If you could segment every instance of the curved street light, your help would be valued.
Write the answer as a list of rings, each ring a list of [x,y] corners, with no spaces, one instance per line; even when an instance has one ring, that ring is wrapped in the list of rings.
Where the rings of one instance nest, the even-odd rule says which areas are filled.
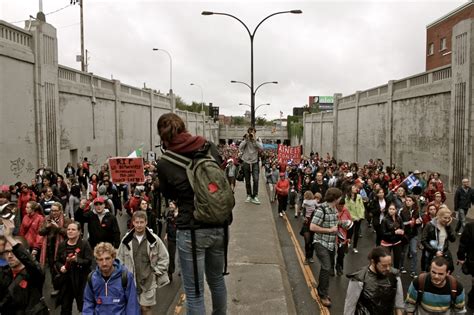
[[[258,105],[255,109],[255,113],[260,107],[264,106],[268,106],[271,104],[269,103],[264,103],[266,104],[262,104]],[[243,103],[239,103],[240,106],[247,106],[251,107],[251,105]]]
[[[176,108],[175,104],[175,100],[172,87],[172,57],[170,53],[166,50],[159,48],[154,48],[151,50],[156,51],[161,51],[167,54],[169,58],[170,62],[170,90],[169,94],[171,98],[171,108],[172,112],[175,112],[175,108]]]
[[[275,16],[275,15],[291,13],[292,14],[300,14],[303,12],[299,10],[280,11],[269,15],[260,21],[253,31],[252,33],[247,25],[241,20],[235,16],[227,13],[207,11],[203,11],[201,14],[205,16],[214,15],[221,15],[230,17],[236,20],[243,25],[247,32],[249,36],[251,45],[250,44],[251,63],[250,61],[251,67],[250,72],[251,76],[250,81],[250,85],[246,84],[247,83],[239,82],[246,85],[250,88],[251,92],[251,126],[255,128],[255,96],[256,90],[254,90],[254,70],[253,43],[256,32],[262,23],[271,17]]]
[[[203,94],[203,90],[201,86],[197,84],[193,83],[190,83],[190,86],[196,86],[200,88],[201,92],[201,112],[205,111],[204,110]]]

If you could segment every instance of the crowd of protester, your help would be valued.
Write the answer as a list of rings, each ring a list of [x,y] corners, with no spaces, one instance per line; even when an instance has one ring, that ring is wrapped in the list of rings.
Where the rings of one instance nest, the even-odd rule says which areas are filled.
[[[174,263],[176,224],[176,210],[172,207],[167,212],[168,204],[162,199],[156,172],[156,163],[145,163],[145,182],[140,184],[118,185],[112,183],[107,163],[100,166],[97,173],[93,173],[91,164],[85,159],[74,168],[71,162],[67,164],[62,174],[45,167],[38,169],[30,184],[18,182],[13,185],[0,187],[0,208],[2,215],[0,222],[0,250],[3,254],[0,260],[6,274],[16,264],[29,267],[24,269],[25,276],[31,272],[38,274],[37,269],[42,270],[40,283],[44,283],[44,270],[51,274],[51,292],[57,306],[61,306],[61,314],[71,314],[74,299],[78,310],[84,314],[94,314],[100,311],[126,309],[128,314],[151,314],[151,306],[156,303],[156,294],[148,293],[170,282],[175,271]],[[121,263],[125,265],[135,279],[130,281],[125,291],[120,288],[110,296],[119,298],[125,294],[125,305],[108,308],[101,294],[105,287],[96,286],[96,282],[101,280],[90,271],[107,274],[107,268],[113,268],[120,278]],[[0,279],[0,314],[9,309],[18,310],[31,307],[16,300],[13,292],[7,293],[11,286],[4,286],[5,277]],[[117,218],[123,215],[128,217],[128,231],[121,231]],[[4,250],[5,237],[15,240],[11,256]],[[44,300],[39,301],[35,295],[43,296],[41,287],[33,296],[38,308],[45,306]],[[147,240],[149,248],[140,246],[145,242],[133,243],[136,235]],[[150,255],[150,266],[139,262],[146,261],[133,254]],[[151,272],[158,277],[150,277]]]
[[[467,224],[466,214],[474,200],[474,193],[467,178],[460,182],[454,197],[454,210],[449,209],[445,204],[446,196],[440,174],[436,172],[429,173],[416,170],[406,173],[393,166],[385,166],[383,160],[370,160],[364,165],[353,163],[337,161],[328,154],[321,156],[316,152],[296,163],[292,160],[281,162],[274,153],[262,155],[263,164],[271,202],[278,202],[278,213],[280,217],[286,216],[286,210],[302,221],[300,233],[305,241],[305,264],[314,263],[313,257],[315,253],[321,265],[319,276],[318,291],[322,304],[329,307],[333,303],[328,295],[329,277],[344,275],[344,257],[347,252],[359,253],[358,242],[366,230],[372,230],[376,237],[372,248],[382,248],[374,253],[377,258],[390,256],[390,265],[400,274],[407,274],[413,279],[412,286],[416,284],[419,273],[446,266],[445,274],[454,275],[454,263],[463,263],[466,274],[474,274],[474,257],[470,248],[474,238],[472,231],[473,223]],[[439,313],[464,312],[464,292],[458,283],[459,297],[453,305],[440,303]],[[399,298],[396,306],[392,303],[392,310],[406,308],[411,313],[415,309],[409,305],[421,302],[413,300],[414,290],[411,286],[405,307]],[[381,314],[388,309],[372,305],[367,314]],[[457,238],[461,237],[459,249],[453,257],[451,245]],[[470,290],[468,306],[474,310],[474,291]],[[348,315],[356,308],[350,301]],[[388,275],[388,271],[380,271],[379,275]],[[472,258],[466,262],[466,254]],[[365,302],[369,303],[371,299],[367,298]]]
[[[79,311],[89,315],[99,311],[113,313],[125,308],[128,314],[151,314],[151,308],[156,302],[156,289],[172,281],[175,270],[175,256],[177,245],[177,206],[174,200],[166,200],[160,187],[156,163],[145,163],[145,182],[141,184],[117,185],[112,182],[107,163],[100,166],[95,174],[89,160],[85,159],[75,167],[69,162],[61,174],[46,167],[38,169],[30,184],[21,182],[0,187],[0,250],[4,255],[0,262],[4,280],[16,276],[16,266],[34,276],[38,287],[44,283],[44,270],[49,270],[55,299],[63,314],[71,314],[74,299]],[[289,210],[301,223],[301,232],[305,246],[305,266],[314,263],[316,257],[321,265],[318,290],[323,305],[331,306],[328,290],[331,277],[344,275],[344,257],[349,251],[359,254],[358,243],[363,229],[371,229],[375,235],[374,249],[370,254],[369,271],[387,277],[389,284],[401,275],[392,272],[388,265],[413,278],[404,307],[412,312],[411,304],[419,303],[416,297],[418,273],[446,267],[446,278],[453,273],[455,263],[465,264],[467,273],[474,274],[474,255],[471,244],[474,240],[474,226],[466,221],[466,214],[474,200],[474,194],[468,179],[464,179],[455,194],[453,211],[445,205],[446,195],[440,174],[415,171],[406,173],[377,159],[364,164],[337,161],[328,154],[321,156],[314,152],[297,163],[290,160],[282,164],[274,150],[264,151],[252,128],[240,144],[218,145],[217,150],[223,162],[222,166],[233,190],[241,168],[247,188],[247,201],[259,205],[258,192],[259,165],[254,153],[259,152],[272,203],[277,202],[278,215],[283,218]],[[20,307],[21,301],[12,292],[7,293],[10,288],[0,283],[0,310]],[[114,294],[125,305],[103,302],[104,278],[111,280]],[[368,280],[365,272],[351,275],[351,283],[365,283],[370,280],[375,287],[380,279]],[[41,290],[31,296],[30,306],[44,306]],[[454,303],[458,311],[464,310],[464,290],[458,283],[459,299]],[[116,217],[125,215],[128,219],[127,231],[121,231]],[[460,245],[454,259],[450,245],[461,235]],[[468,303],[474,309],[474,292],[470,290]],[[149,257],[150,265],[140,263],[139,257]],[[353,305],[346,298],[347,309],[362,307]],[[21,287],[28,281],[26,277],[15,284]],[[394,299],[399,289],[396,284],[393,288]],[[393,308],[402,308],[398,298]],[[358,294],[365,294],[363,288]]]

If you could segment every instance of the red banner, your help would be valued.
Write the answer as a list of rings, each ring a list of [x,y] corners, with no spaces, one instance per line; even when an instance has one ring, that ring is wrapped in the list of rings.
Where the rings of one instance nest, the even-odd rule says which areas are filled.
[[[288,146],[280,144],[278,146],[278,161],[280,165],[287,164],[290,159],[294,163],[299,164],[301,160],[301,146]]]
[[[144,183],[145,180],[144,175],[144,169],[143,158],[109,158],[109,167],[111,172],[111,176],[112,182],[116,184],[129,183]]]

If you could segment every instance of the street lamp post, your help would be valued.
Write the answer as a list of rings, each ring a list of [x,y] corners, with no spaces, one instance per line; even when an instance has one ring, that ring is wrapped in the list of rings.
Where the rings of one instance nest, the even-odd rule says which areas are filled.
[[[276,15],[289,13],[294,14],[300,14],[303,12],[300,10],[291,10],[289,11],[283,11],[274,13],[269,15],[260,21],[253,31],[252,33],[247,25],[241,20],[235,16],[230,14],[226,13],[207,11],[203,11],[201,14],[206,16],[209,15],[221,15],[230,17],[236,20],[242,24],[245,28],[249,36],[250,40],[251,67],[250,72],[251,76],[250,81],[250,85],[246,84],[250,89],[251,93],[251,126],[255,128],[255,96],[256,90],[254,90],[254,56],[253,58],[254,50],[253,45],[255,34],[258,29],[262,23],[271,17]]]
[[[264,103],[266,104],[261,104],[257,106],[256,106],[255,111],[256,113],[258,109],[263,106],[268,106],[271,104],[269,103]],[[247,106],[251,107],[251,105],[243,103],[239,103],[240,106]]]
[[[197,84],[193,83],[190,83],[191,86],[196,86],[200,88],[201,92],[201,112],[205,111],[204,110],[203,94],[203,90],[201,86]]]
[[[169,92],[171,99],[171,107],[172,112],[175,112],[175,100],[172,87],[172,57],[170,53],[166,50],[159,48],[153,48],[153,51],[161,51],[167,54],[169,58],[170,62],[170,92]]]

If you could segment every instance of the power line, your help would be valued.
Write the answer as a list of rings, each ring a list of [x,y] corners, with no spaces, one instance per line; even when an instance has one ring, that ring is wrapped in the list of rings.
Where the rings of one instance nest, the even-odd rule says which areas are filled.
[[[46,15],[50,15],[56,13],[65,9],[73,5],[72,3],[66,6],[50,12],[45,14]],[[8,22],[11,24],[15,24],[20,23],[25,21],[25,19],[24,19],[22,20],[21,20],[13,22]]]

